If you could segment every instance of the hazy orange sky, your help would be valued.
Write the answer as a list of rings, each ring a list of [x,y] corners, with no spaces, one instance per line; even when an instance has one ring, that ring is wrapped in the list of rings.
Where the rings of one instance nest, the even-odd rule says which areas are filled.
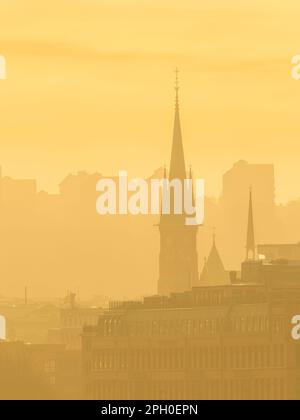
[[[182,119],[187,163],[193,163],[196,176],[205,178],[209,195],[218,195],[221,185],[221,175],[237,160],[242,158],[254,163],[276,163],[277,199],[283,201],[300,196],[298,181],[300,174],[299,156],[300,148],[300,83],[291,79],[291,57],[300,53],[300,0],[44,0],[0,0],[0,54],[6,55],[8,79],[0,82],[0,162],[5,173],[15,177],[31,177],[39,179],[39,188],[55,192],[57,185],[67,173],[79,170],[98,171],[109,175],[126,168],[132,176],[148,176],[155,168],[169,162],[174,98],[174,67],[181,68],[181,91]]]

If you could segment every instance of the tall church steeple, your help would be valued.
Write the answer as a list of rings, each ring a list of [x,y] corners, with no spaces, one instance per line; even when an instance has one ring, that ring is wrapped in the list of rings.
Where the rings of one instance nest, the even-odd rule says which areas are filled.
[[[186,177],[186,171],[184,153],[182,137],[182,132],[180,119],[179,98],[179,89],[180,91],[179,82],[179,76],[178,78],[179,72],[176,68],[176,73],[175,90],[176,94],[175,105],[175,115],[173,135],[172,151],[171,155],[170,172],[169,176],[170,180],[175,179],[179,179],[184,180]]]
[[[171,208],[171,214],[162,214],[159,225],[160,233],[160,247],[159,270],[158,294],[166,296],[175,293],[179,293],[190,290],[193,286],[198,284],[199,280],[198,269],[197,240],[198,226],[187,226],[185,223],[185,214],[178,215],[173,213]],[[175,90],[176,94],[175,105],[175,116],[170,167],[169,176],[169,181],[177,179],[182,180],[182,187],[186,176],[186,170],[181,128],[179,106],[179,91],[178,70],[176,70],[176,79]],[[170,190],[171,204],[172,205],[173,194]]]
[[[255,240],[254,229],[253,208],[252,192],[252,188],[250,188],[249,206],[248,217],[247,241],[246,246],[246,260],[255,260],[256,254]]]

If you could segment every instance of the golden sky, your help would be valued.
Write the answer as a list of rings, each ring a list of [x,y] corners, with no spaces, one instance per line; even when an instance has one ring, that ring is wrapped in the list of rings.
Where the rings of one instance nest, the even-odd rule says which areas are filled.
[[[31,177],[39,179],[39,188],[55,191],[57,185],[67,173],[79,170],[98,171],[108,175],[115,174],[120,169],[127,169],[132,176],[146,176],[169,160],[174,103],[174,67],[181,68],[181,106],[187,164],[193,163],[195,175],[206,178],[208,194],[218,195],[221,185],[221,175],[237,160],[242,158],[254,163],[276,163],[277,197],[280,202],[300,196],[298,181],[300,174],[299,156],[300,148],[300,83],[291,79],[291,57],[300,53],[299,0],[118,0],[0,0],[0,54],[6,55],[8,79],[0,82],[0,160],[4,173],[17,177]]]

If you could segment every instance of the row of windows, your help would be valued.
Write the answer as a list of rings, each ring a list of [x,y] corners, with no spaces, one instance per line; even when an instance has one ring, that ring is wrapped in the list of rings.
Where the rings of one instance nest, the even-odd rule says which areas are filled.
[[[83,315],[75,311],[67,315],[63,315],[62,318],[61,322],[63,326],[64,327],[81,328],[86,325],[93,325],[91,326],[97,325],[99,315]]]
[[[205,369],[250,369],[273,368],[283,368],[285,365],[284,345],[275,345],[273,346],[235,346],[224,348],[222,353],[220,347],[202,347],[190,349],[177,348],[171,349],[152,349],[148,350],[138,349],[129,351],[123,350],[101,351],[93,356],[90,367],[91,371],[96,371],[108,369],[114,370],[152,370]]]
[[[283,400],[286,398],[285,393],[285,384],[282,378],[258,378],[254,379],[244,379],[228,380],[224,381],[224,399],[231,400],[243,400],[247,399],[254,400]]]
[[[282,400],[286,398],[285,393],[285,384],[283,378],[265,378],[243,379],[226,379],[223,381],[216,379],[197,381],[138,381],[134,382],[130,381],[104,381],[106,382],[96,381],[92,382],[88,387],[88,394],[90,398],[98,400],[111,399],[120,399],[175,400],[185,399],[202,400],[217,400],[221,399],[230,400],[244,400],[248,399],[263,400]]]
[[[285,353],[283,345],[275,345],[273,346],[233,346],[229,348],[225,348],[223,354],[223,367],[226,369],[250,369],[273,368],[281,368],[285,367]]]
[[[260,303],[265,302],[265,297],[261,290],[251,291],[248,289],[243,293],[239,289],[238,293],[234,294],[230,291],[214,291],[214,292],[210,290],[204,291],[193,296],[196,304],[200,306],[211,305],[226,305],[231,304],[234,302],[240,303],[249,302],[254,303],[252,302]]]
[[[128,331],[130,335],[145,336],[163,336],[182,335],[189,336],[216,335],[222,332],[229,332],[241,334],[263,334],[267,332],[272,332],[278,334],[284,332],[285,324],[283,319],[279,318],[271,321],[268,317],[260,317],[252,316],[250,317],[239,317],[226,321],[218,319],[182,320],[142,321],[138,321],[134,324],[130,326],[130,331]],[[108,319],[104,321],[103,330],[104,336],[120,335],[125,332],[124,327],[120,320]]]
[[[49,360],[44,363],[44,372],[47,373],[54,373],[56,370],[56,361],[54,360]]]

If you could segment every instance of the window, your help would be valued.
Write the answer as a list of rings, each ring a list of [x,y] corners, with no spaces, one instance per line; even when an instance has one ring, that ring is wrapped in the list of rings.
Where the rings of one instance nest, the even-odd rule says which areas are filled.
[[[47,373],[54,373],[56,369],[56,364],[55,360],[48,360],[47,362],[46,360],[44,367],[44,371]]]

